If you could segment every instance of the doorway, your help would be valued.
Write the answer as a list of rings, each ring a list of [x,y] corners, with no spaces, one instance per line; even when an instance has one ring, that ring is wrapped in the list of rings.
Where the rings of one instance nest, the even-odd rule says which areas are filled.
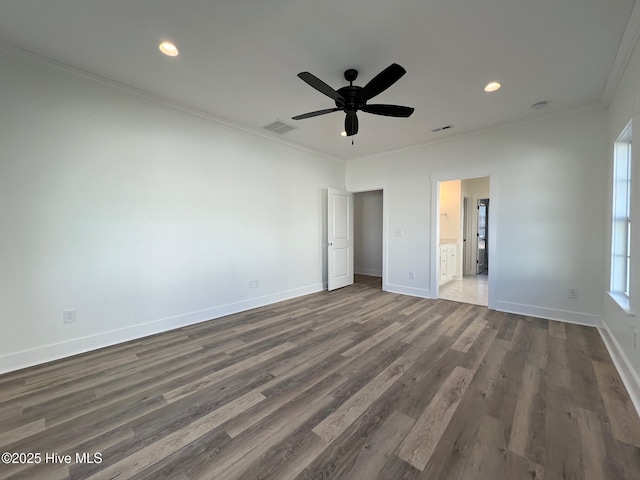
[[[383,264],[383,190],[374,190],[354,193],[354,265],[355,283],[377,284],[382,290]]]
[[[435,278],[438,284],[436,297],[450,300],[487,306],[489,302],[489,257],[488,253],[490,180],[489,176],[438,182],[438,194],[437,257],[436,261],[438,272]]]
[[[477,230],[476,234],[477,238],[477,249],[476,272],[477,275],[488,275],[489,267],[489,263],[487,247],[488,237],[489,207],[489,198],[477,200]]]

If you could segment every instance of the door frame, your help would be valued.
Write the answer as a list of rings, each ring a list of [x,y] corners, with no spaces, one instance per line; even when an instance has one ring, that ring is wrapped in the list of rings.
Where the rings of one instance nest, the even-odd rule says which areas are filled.
[[[348,184],[346,190],[354,194],[359,193],[373,191],[382,191],[383,201],[382,209],[383,213],[382,223],[383,227],[382,238],[382,291],[388,291],[388,213],[387,186],[387,182],[359,184]]]
[[[470,215],[472,201],[471,197],[463,196],[463,264],[462,275],[469,274],[472,270],[472,260],[473,256],[471,252],[473,235],[471,213]]]
[[[483,177],[490,177],[490,189],[488,197],[491,201],[492,213],[492,220],[489,224],[489,238],[488,247],[489,257],[492,261],[491,271],[488,276],[488,308],[494,310],[496,302],[495,287],[499,274],[499,260],[496,255],[496,227],[498,223],[499,205],[499,175],[484,171],[472,172],[466,171],[464,172],[432,174],[430,178],[431,186],[431,229],[431,233],[429,254],[430,290],[430,298],[435,299],[439,298],[439,283],[440,267],[439,260],[440,218],[440,183],[445,181],[462,180]]]

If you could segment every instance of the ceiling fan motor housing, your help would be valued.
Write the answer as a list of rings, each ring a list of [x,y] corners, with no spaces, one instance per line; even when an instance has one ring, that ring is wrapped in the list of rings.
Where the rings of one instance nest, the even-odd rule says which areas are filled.
[[[343,109],[347,113],[355,112],[366,104],[366,100],[360,94],[364,87],[354,86],[346,86],[337,90],[342,97],[335,100],[335,102],[337,107]]]

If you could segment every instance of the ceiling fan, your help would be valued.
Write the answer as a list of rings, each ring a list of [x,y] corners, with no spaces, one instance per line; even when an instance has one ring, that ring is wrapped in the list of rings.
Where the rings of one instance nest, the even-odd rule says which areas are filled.
[[[358,124],[357,111],[360,110],[367,113],[395,117],[408,117],[414,112],[414,108],[410,107],[386,104],[376,104],[366,105],[368,101],[388,88],[400,79],[407,72],[402,66],[393,63],[377,75],[363,87],[352,85],[358,75],[358,71],[354,69],[349,69],[344,72],[344,77],[351,84],[335,90],[324,82],[308,72],[299,72],[298,77],[320,92],[334,100],[337,108],[324,109],[303,114],[292,117],[293,120],[299,120],[339,111],[346,112],[345,125],[346,136],[352,136],[358,133]]]

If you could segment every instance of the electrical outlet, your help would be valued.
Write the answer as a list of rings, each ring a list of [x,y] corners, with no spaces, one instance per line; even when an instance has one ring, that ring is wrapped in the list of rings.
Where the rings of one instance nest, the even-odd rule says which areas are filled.
[[[75,309],[71,309],[69,310],[64,310],[63,313],[63,323],[66,324],[75,323],[76,321],[76,311]]]
[[[402,236],[402,229],[395,229],[395,236],[400,237]]]
[[[568,297],[571,299],[577,299],[578,297],[578,289],[572,288],[573,289],[569,289]]]
[[[415,272],[411,271],[409,273],[409,279],[414,279],[415,277]]]
[[[250,289],[259,288],[259,280],[255,279],[257,280],[249,280],[248,285]]]

